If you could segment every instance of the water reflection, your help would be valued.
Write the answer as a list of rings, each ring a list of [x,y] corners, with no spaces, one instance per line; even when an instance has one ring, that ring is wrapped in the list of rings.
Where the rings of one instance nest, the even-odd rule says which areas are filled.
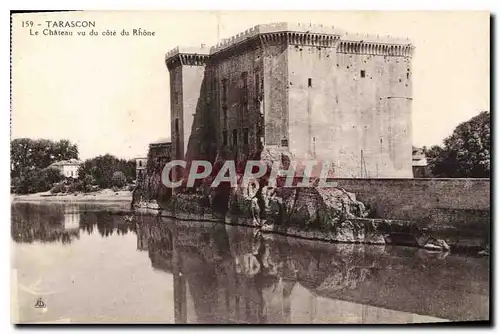
[[[81,204],[45,205],[19,203],[12,205],[12,240],[19,244],[32,243],[36,245],[16,245],[14,268],[18,270],[19,284],[36,287],[40,279],[44,291],[53,291],[44,301],[49,305],[52,319],[71,316],[72,322],[129,322],[135,319],[146,322],[212,323],[405,323],[450,320],[483,320],[489,317],[489,259],[428,252],[411,248],[322,243],[273,235],[263,235],[257,230],[211,223],[174,221],[170,219],[143,215],[132,217],[124,208]],[[36,295],[22,293],[19,303],[24,321],[45,321],[45,316],[32,315]]]
[[[28,203],[16,203],[11,206],[12,213],[11,234],[13,241],[20,243],[47,242],[60,242],[64,244],[70,244],[75,240],[79,239],[80,235],[80,231],[90,234],[94,233],[95,227],[102,237],[108,237],[114,234],[123,235],[131,232],[135,232],[135,224],[130,216],[125,211],[109,210],[102,210],[102,208],[94,205],[70,204],[49,204],[51,205]]]
[[[404,323],[449,320],[473,320],[488,319],[488,273],[481,259],[469,259],[453,255],[447,256],[415,249],[396,247],[329,244],[275,236],[262,235],[258,230],[198,222],[173,222],[163,218],[142,217],[137,220],[137,248],[148,252],[153,268],[174,274],[175,323]]]

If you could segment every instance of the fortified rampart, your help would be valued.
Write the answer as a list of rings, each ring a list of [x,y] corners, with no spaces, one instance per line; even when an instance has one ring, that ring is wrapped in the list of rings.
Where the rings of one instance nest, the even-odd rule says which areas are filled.
[[[166,54],[166,64],[170,72],[172,136],[174,156],[184,159],[205,158],[214,159],[218,153],[237,160],[256,156],[265,148],[286,151],[295,159],[326,160],[335,164],[335,177],[412,177],[411,116],[412,93],[411,58],[413,48],[409,40],[396,38],[345,33],[333,27],[299,24],[279,23],[257,26],[222,42],[211,48],[176,48]]]
[[[488,249],[490,218],[490,181],[485,179],[412,179],[411,111],[412,91],[411,57],[413,49],[409,41],[387,37],[347,34],[331,27],[301,25],[278,24],[258,26],[210,48],[177,48],[166,54],[166,63],[170,73],[172,159],[207,159],[213,162],[217,158],[238,160],[261,159],[267,163],[280,161],[283,168],[288,157],[295,159],[326,160],[335,164],[334,174],[338,187],[326,188],[273,188],[263,184],[253,196],[247,189],[211,188],[204,184],[196,189],[181,190],[173,197],[160,182],[161,164],[157,164],[144,202],[153,199],[161,215],[196,221],[213,220],[261,227],[261,231],[338,242],[411,245],[433,250],[447,251],[461,248]]]

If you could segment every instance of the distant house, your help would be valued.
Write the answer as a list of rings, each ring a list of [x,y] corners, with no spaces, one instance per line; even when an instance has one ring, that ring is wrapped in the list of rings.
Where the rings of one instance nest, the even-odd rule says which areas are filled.
[[[78,178],[78,170],[82,162],[76,159],[71,159],[69,160],[64,160],[56,162],[50,165],[49,168],[55,168],[59,170],[64,176],[70,178],[74,178],[74,179]]]
[[[426,157],[424,153],[421,149],[415,149],[413,150],[412,159],[412,166],[413,174],[414,178],[423,178],[430,177],[430,174]]]
[[[146,171],[147,162],[147,158],[145,157],[137,157],[136,159],[135,157],[136,165],[136,181],[139,181],[143,179],[145,175]]]

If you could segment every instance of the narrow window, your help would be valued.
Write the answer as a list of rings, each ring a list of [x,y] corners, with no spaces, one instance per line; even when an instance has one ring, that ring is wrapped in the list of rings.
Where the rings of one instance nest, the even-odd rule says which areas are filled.
[[[233,132],[233,146],[237,146],[238,142],[238,131],[239,130],[235,129],[231,132]]]
[[[245,91],[248,87],[248,74],[247,72],[243,72],[241,76],[242,77],[243,87],[242,87]]]
[[[223,79],[222,82],[222,104],[225,105],[227,104],[227,79]]]
[[[260,75],[257,68],[257,70],[255,70],[255,97],[258,102],[260,99]]]
[[[243,103],[247,103],[248,101],[248,74],[247,72],[243,72],[241,76],[242,82],[242,93]]]
[[[249,139],[249,130],[250,129],[246,128],[243,131],[244,135],[243,142],[244,140],[243,144],[245,145],[248,145]]]
[[[308,87],[312,87],[312,78],[308,78]]]
[[[364,78],[366,74],[365,70],[361,70],[360,72],[360,76],[363,78]]]
[[[224,105],[222,109],[223,109],[223,126],[226,127],[227,127],[227,117],[228,119],[227,110],[227,106]]]
[[[281,146],[284,147],[288,147],[288,140],[286,139],[282,139],[281,142]]]
[[[177,136],[179,133],[179,120],[177,117],[175,120],[175,132]]]
[[[223,145],[227,145],[228,139],[227,141],[228,137],[227,139],[228,133],[227,135],[227,130],[224,130],[223,133]]]

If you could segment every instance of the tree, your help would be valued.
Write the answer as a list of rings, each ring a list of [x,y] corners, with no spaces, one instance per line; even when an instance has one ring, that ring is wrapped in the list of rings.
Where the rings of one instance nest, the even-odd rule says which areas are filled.
[[[60,172],[58,169],[52,168],[48,168],[42,169],[34,168],[25,171],[22,176],[12,178],[12,184],[13,188],[12,190],[16,193],[20,193],[24,194],[29,193],[44,192],[49,190],[56,184],[64,180],[64,176]]]
[[[452,134],[444,140],[444,147],[436,146],[424,150],[431,170],[434,177],[461,177],[490,178],[490,114],[487,110],[469,120],[458,125]]]
[[[127,180],[125,174],[121,171],[116,171],[113,173],[112,180],[113,186],[119,187],[123,187],[127,182]]]
[[[114,172],[119,171],[122,173],[125,179],[125,183],[130,182],[135,179],[135,161],[131,160],[119,159],[112,155],[108,154],[105,155],[86,160],[80,167],[78,172],[79,174],[79,179],[82,180],[87,176],[91,176],[97,186],[98,186],[102,189],[106,188],[110,188],[115,185],[113,181],[113,176]]]
[[[53,141],[45,139],[18,138],[11,141],[11,177],[19,177],[24,173],[31,170],[37,169],[41,170],[47,167],[51,164],[57,161],[73,159],[78,159],[78,147],[67,140]]]

